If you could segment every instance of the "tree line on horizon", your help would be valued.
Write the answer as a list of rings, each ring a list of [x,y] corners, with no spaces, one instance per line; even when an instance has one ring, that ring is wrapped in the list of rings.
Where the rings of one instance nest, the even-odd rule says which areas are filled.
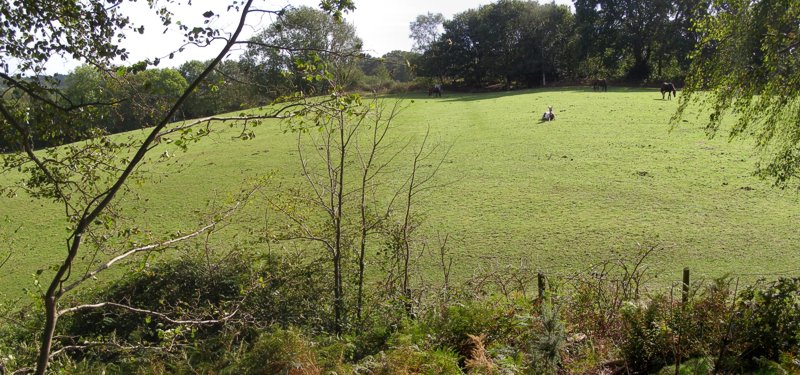
[[[466,87],[483,87],[500,83],[504,88],[546,86],[549,82],[562,80],[575,81],[602,78],[637,84],[667,80],[682,81],[688,72],[689,56],[699,36],[692,29],[692,20],[703,15],[708,6],[695,1],[675,0],[642,1],[620,0],[574,0],[574,13],[565,5],[516,0],[502,0],[457,14],[450,21],[434,14],[420,15],[412,25],[412,35],[425,35],[417,40],[416,49],[421,52],[418,73]],[[438,36],[435,24],[440,24],[444,31]]]
[[[453,89],[520,88],[545,86],[558,81],[578,82],[601,78],[637,84],[665,80],[683,81],[689,67],[689,55],[698,37],[691,29],[692,20],[703,8],[688,0],[628,1],[614,0],[576,0],[574,13],[565,5],[518,0],[501,0],[459,13],[447,20],[440,14],[421,14],[410,25],[410,35],[415,45],[412,51],[392,51],[379,57],[365,53],[354,26],[317,9],[306,7],[289,8],[280,18],[251,38],[244,54],[238,59],[225,60],[196,88],[173,120],[191,119],[261,106],[296,92],[313,95],[326,93],[323,81],[311,82],[304,78],[308,60],[326,64],[348,90],[389,92],[420,89],[435,83],[444,84]],[[111,103],[78,127],[55,133],[49,131],[47,109],[30,102],[28,121],[42,123],[33,134],[38,147],[59,145],[86,138],[82,128],[101,128],[110,134],[151,126],[164,105],[175,100],[209,62],[193,60],[174,68],[158,68],[156,63],[147,61],[120,68],[112,75],[88,65],[81,66],[66,75],[56,75],[37,79],[62,92],[57,99],[75,105],[94,103]],[[0,133],[0,151],[9,152],[18,142],[12,133]],[[24,97],[23,90],[11,88],[3,95]]]

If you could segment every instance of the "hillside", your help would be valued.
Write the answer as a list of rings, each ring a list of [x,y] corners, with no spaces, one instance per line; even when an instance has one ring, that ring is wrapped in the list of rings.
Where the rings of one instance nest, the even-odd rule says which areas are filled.
[[[714,277],[729,273],[751,279],[800,269],[796,254],[800,236],[795,229],[800,215],[797,192],[773,189],[769,183],[752,176],[755,160],[750,143],[705,138],[701,122],[691,117],[671,131],[669,121],[678,101],[663,101],[654,89],[614,89],[606,93],[593,93],[588,87],[481,94],[446,93],[443,98],[406,97],[408,107],[398,118],[393,134],[398,144],[418,142],[429,128],[432,141],[451,148],[436,178],[441,187],[426,193],[419,207],[425,214],[423,232],[431,238],[447,232],[455,277],[464,278],[477,268],[519,263],[556,274],[586,269],[590,264],[636,250],[639,242],[661,246],[651,260],[666,284],[678,279],[682,267],[692,267],[694,278]],[[254,129],[255,140],[232,140],[239,130],[226,127],[183,152],[168,144],[154,154],[170,157],[146,166],[154,178],[136,186],[139,198],[129,200],[130,209],[145,219],[141,230],[158,238],[199,226],[210,202],[218,206],[229,195],[247,187],[250,180],[269,174],[273,176],[265,191],[274,192],[300,183],[295,136],[277,122],[268,122]],[[0,238],[11,236],[12,259],[0,277],[0,289],[11,297],[20,296],[23,287],[32,288],[35,271],[59,259],[64,248],[62,210],[57,206],[19,196],[0,198]],[[246,235],[244,229],[256,230],[264,225],[265,208],[253,202],[215,245],[236,243],[261,251],[269,251]],[[551,104],[558,119],[543,124],[537,120]],[[423,269],[429,278],[437,278],[433,259],[423,259]],[[5,184],[17,176],[6,173],[0,179]],[[394,178],[402,179],[402,167]]]

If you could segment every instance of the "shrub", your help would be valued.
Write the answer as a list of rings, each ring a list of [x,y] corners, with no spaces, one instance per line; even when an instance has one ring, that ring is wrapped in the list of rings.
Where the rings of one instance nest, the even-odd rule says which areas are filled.
[[[566,333],[564,325],[560,319],[560,307],[556,305],[552,306],[545,303],[541,305],[541,314],[540,319],[543,330],[533,344],[533,369],[542,373],[556,373],[561,364],[561,352],[565,345],[566,339]]]
[[[333,324],[331,315],[332,295],[329,290],[326,278],[328,274],[323,263],[318,261],[309,262],[300,260],[296,261],[267,256],[260,259],[254,265],[254,271],[258,286],[250,292],[242,308],[242,313],[247,315],[247,320],[255,322],[260,326],[277,324],[284,327],[293,326],[300,326],[313,331],[323,331]]]
[[[260,258],[229,257],[213,263],[191,258],[156,264],[140,272],[126,276],[103,290],[82,297],[94,301],[109,301],[161,313],[177,320],[217,319],[236,311],[231,320],[219,324],[185,325],[173,324],[159,316],[131,311],[115,307],[84,310],[65,318],[61,346],[87,341],[114,344],[96,346],[85,350],[68,352],[74,361],[93,360],[106,363],[130,362],[129,368],[137,368],[136,358],[142,355],[133,351],[113,349],[117,347],[165,346],[164,356],[179,355],[194,366],[218,368],[231,358],[229,351],[255,340],[263,328],[275,325],[282,327],[301,326],[312,332],[321,330],[328,324],[329,298],[322,282],[323,272],[316,269],[316,263],[291,263],[285,259],[267,256]],[[165,359],[166,363],[181,364],[176,358]],[[348,360],[352,359],[352,350],[347,349]],[[179,371],[174,367],[168,367],[170,372]]]
[[[458,364],[459,356],[455,353],[447,349],[423,350],[414,345],[396,347],[384,352],[379,353],[378,355],[366,358],[357,368],[360,373],[379,375],[412,374],[438,375],[441,374],[463,374]]]
[[[535,373],[580,372],[627,370],[636,374],[668,371],[680,363],[680,373],[704,372],[714,367],[731,373],[761,371],[800,372],[800,282],[796,279],[781,279],[770,284],[747,287],[734,301],[729,279],[717,280],[682,304],[666,296],[654,296],[647,302],[621,302],[637,296],[636,290],[606,276],[579,280],[571,296],[558,299],[561,310],[531,301],[512,291],[493,299],[460,294],[465,303],[419,310],[420,319],[409,318],[404,305],[381,295],[369,295],[369,308],[344,336],[329,336],[331,299],[324,262],[267,257],[248,258],[232,257],[212,263],[203,260],[183,259],[155,265],[126,276],[97,293],[83,296],[92,301],[105,300],[163,313],[175,319],[214,319],[236,309],[235,319],[222,324],[181,326],[155,315],[136,313],[121,308],[89,309],[64,317],[64,328],[55,347],[87,345],[84,349],[68,351],[54,359],[52,371],[66,373],[281,373],[286,374],[355,373],[386,374]],[[41,329],[41,317],[30,313],[17,324],[0,325],[0,366],[20,368],[34,362],[37,350],[29,338]],[[600,306],[611,307],[621,304],[614,312],[592,312]],[[7,320],[29,310],[0,315]],[[594,317],[603,322],[586,322]]]
[[[651,372],[660,368],[668,363],[671,356],[670,349],[670,328],[667,324],[667,306],[665,298],[657,298],[644,306],[629,302],[623,306],[624,338],[621,348],[628,368],[634,372]]]
[[[221,371],[225,374],[262,374],[266,375],[277,374],[306,375],[322,374],[322,369],[317,362],[317,356],[313,348],[315,344],[302,335],[298,330],[291,328],[289,329],[278,329],[261,335],[258,339],[246,352],[238,362]]]
[[[493,303],[475,301],[462,305],[455,305],[450,307],[440,316],[432,318],[429,329],[433,332],[437,339],[437,344],[444,348],[454,349],[462,358],[468,358],[474,347],[470,335],[486,334],[484,342],[488,347],[494,341],[505,340],[514,330],[514,309],[507,309]]]
[[[34,314],[30,306],[26,306],[14,312],[4,311],[0,314],[0,375],[5,370],[10,370],[24,366],[25,364],[34,363],[37,357],[39,348],[37,341],[44,323],[43,315]]]
[[[131,273],[93,296],[87,296],[93,300],[108,301],[145,310],[156,311],[169,314],[175,319],[200,317],[213,319],[219,316],[214,314],[241,297],[240,292],[250,276],[250,269],[245,261],[232,259],[212,265],[189,258],[177,261],[160,263],[136,273]],[[92,338],[114,334],[119,340],[139,342],[158,342],[169,325],[149,315],[116,308],[110,307],[106,309],[95,309],[83,310],[70,317],[66,329],[69,335]]]
[[[237,310],[237,318],[262,327],[278,324],[283,326],[298,325],[320,329],[326,325],[328,300],[322,280],[324,273],[317,269],[314,262],[307,264],[294,264],[276,257],[265,256],[257,259],[229,257],[214,264],[190,258],[156,264],[137,273],[131,274],[87,299],[113,302],[141,309],[165,313],[176,319],[217,319],[225,312]],[[108,308],[85,310],[72,316],[67,325],[67,331],[71,336],[95,337],[113,334],[120,340],[159,342],[166,332],[175,326],[143,313],[136,313],[122,309]],[[196,337],[204,332],[215,330],[212,325],[190,333]]]
[[[358,361],[368,356],[373,355],[383,350],[388,349],[388,341],[396,328],[392,327],[387,324],[373,324],[370,328],[354,337],[354,360]]]
[[[703,358],[697,358],[685,361],[678,369],[678,374],[683,375],[692,375],[713,374],[713,358]],[[671,375],[675,374],[675,365],[669,365],[657,372],[657,375]]]
[[[621,309],[624,323],[624,338],[621,347],[627,366],[634,371],[652,371],[671,363],[680,363],[689,358],[704,358],[718,354],[728,328],[728,320],[731,315],[727,306],[731,295],[730,282],[727,278],[718,279],[695,295],[684,305],[663,296],[655,297],[648,304],[629,302]]]
[[[764,287],[752,286],[740,293],[735,313],[736,317],[735,339],[734,350],[738,352],[739,357],[747,363],[752,363],[757,358],[763,358],[772,361],[780,361],[782,353],[797,353],[800,346],[800,279],[794,278],[782,278]]]

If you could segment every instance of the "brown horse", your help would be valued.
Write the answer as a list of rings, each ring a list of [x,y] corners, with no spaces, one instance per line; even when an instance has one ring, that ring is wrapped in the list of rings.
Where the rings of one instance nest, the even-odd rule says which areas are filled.
[[[666,99],[665,98],[665,94],[667,94],[667,100],[671,100],[672,96],[673,96],[677,97],[677,93],[674,84],[671,82],[663,82],[661,86],[660,92],[662,93],[662,100]]]
[[[596,79],[592,82],[593,90],[594,91],[607,91],[607,81],[604,79]]]
[[[430,97],[434,95],[436,95],[436,97],[441,97],[442,95],[442,88],[440,85],[437,85],[430,87],[428,91],[428,96]]]

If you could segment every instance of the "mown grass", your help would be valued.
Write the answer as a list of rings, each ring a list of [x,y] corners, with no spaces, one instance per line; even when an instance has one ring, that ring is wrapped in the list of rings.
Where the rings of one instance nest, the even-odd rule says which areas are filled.
[[[523,263],[551,274],[571,273],[621,253],[632,254],[640,243],[660,245],[650,261],[662,284],[678,280],[682,267],[691,267],[694,279],[728,274],[750,278],[800,271],[797,224],[800,213],[797,191],[779,190],[751,175],[756,161],[750,141],[729,141],[723,136],[708,140],[698,117],[690,117],[671,130],[669,123],[678,101],[662,101],[658,92],[650,89],[613,89],[607,93],[596,93],[584,87],[482,94],[447,93],[442,99],[415,95],[405,97],[408,107],[398,118],[393,133],[398,145],[408,140],[419,142],[429,128],[432,141],[451,148],[435,180],[443,187],[427,192],[418,206],[427,218],[422,233],[431,238],[447,232],[454,273],[460,279],[483,267]],[[278,190],[298,183],[299,171],[294,133],[285,133],[283,124],[269,122],[255,129],[257,137],[250,141],[232,140],[238,129],[216,132],[184,153],[169,147],[170,161],[150,164],[153,180],[135,187],[142,198],[130,202],[131,209],[142,218],[137,225],[159,238],[181,229],[184,233],[199,225],[211,202],[222,203],[231,193],[247,187],[251,178],[273,173],[273,181],[267,189]],[[12,262],[0,271],[0,290],[11,296],[19,296],[23,287],[32,287],[34,272],[57,262],[65,252],[63,210],[54,204],[20,197],[0,199],[0,236],[11,235]],[[258,230],[264,226],[264,206],[251,205],[243,216],[248,220],[230,228],[221,247],[247,241],[244,229]],[[550,104],[558,116],[555,122],[541,123],[537,120]],[[434,280],[438,275],[431,256],[421,271]],[[0,176],[0,183],[6,183],[16,176]],[[402,167],[394,179],[401,179]]]

